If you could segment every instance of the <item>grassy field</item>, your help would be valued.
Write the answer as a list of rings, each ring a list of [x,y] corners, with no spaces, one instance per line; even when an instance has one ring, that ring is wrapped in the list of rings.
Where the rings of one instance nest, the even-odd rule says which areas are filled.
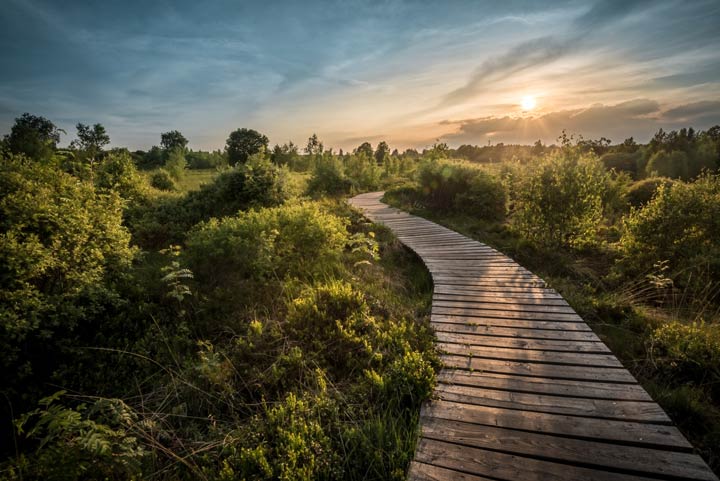
[[[177,183],[178,189],[184,192],[199,190],[202,185],[210,183],[219,173],[219,171],[215,169],[201,169],[197,170],[186,170],[184,175]]]

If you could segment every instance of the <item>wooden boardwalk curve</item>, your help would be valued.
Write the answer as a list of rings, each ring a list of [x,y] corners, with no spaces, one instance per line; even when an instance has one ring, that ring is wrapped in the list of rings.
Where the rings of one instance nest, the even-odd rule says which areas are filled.
[[[435,399],[424,406],[421,415],[421,435],[408,478],[412,480],[521,480],[605,480],[718,480],[662,410],[587,325],[557,292],[546,287],[542,280],[496,250],[439,225],[380,203],[382,192],[358,195],[349,201],[373,221],[388,226],[405,245],[417,253],[432,274],[434,289],[431,318],[444,366],[439,375]]]

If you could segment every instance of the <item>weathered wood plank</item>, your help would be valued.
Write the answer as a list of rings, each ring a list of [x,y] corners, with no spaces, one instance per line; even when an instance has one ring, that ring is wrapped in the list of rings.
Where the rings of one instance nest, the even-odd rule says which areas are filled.
[[[620,420],[644,423],[669,424],[670,420],[661,408],[654,402],[626,401],[564,397],[541,394],[522,393],[486,388],[444,384],[440,384],[437,389],[437,393],[441,399],[465,404],[501,408],[514,409],[524,413],[536,412],[560,414],[572,416],[580,416],[605,420]]]
[[[479,371],[547,378],[552,379],[568,379],[626,383],[636,383],[635,379],[627,370],[618,368],[566,366],[559,367],[555,365],[538,363],[484,359],[448,354],[441,354],[440,359],[445,366],[472,371]]]
[[[501,428],[430,418],[422,423],[422,433],[423,437],[502,452],[605,468],[618,469],[628,472],[643,473],[711,481],[715,478],[699,457],[691,454],[629,446],[618,446],[613,444],[559,437],[550,435],[524,432]]]
[[[622,384],[587,381],[580,382],[573,380],[540,378],[479,371],[471,372],[457,369],[444,369],[438,375],[438,383],[502,390],[521,393],[536,394],[545,394],[555,396],[562,396],[591,399],[625,400],[632,401],[653,401],[643,388],[637,384]]]
[[[595,354],[549,351],[525,349],[478,346],[467,345],[452,343],[440,342],[435,345],[439,351],[443,353],[478,358],[515,361],[522,362],[534,362],[552,364],[604,367],[624,367],[612,354]]]
[[[422,410],[421,417],[430,417],[532,432],[561,435],[585,439],[594,439],[655,448],[669,448],[684,452],[692,452],[692,446],[682,437],[677,429],[672,426],[575,416],[542,412],[532,412],[481,405],[469,405],[439,400],[428,403]],[[643,403],[651,406],[655,403]]]
[[[432,327],[438,331],[469,334],[476,334],[501,337],[556,340],[583,341],[601,341],[592,331],[567,331],[512,328],[482,325],[439,323],[431,322]]]
[[[486,476],[496,480],[543,481],[657,481],[657,477],[647,477],[639,475],[632,475],[622,472],[615,472],[549,461],[489,450],[460,445],[432,439],[420,439],[416,449],[415,460],[419,462],[462,472],[472,473],[479,476]]]
[[[436,330],[436,337],[438,341],[443,342],[476,346],[527,349],[535,349],[548,351],[569,352],[610,353],[610,350],[601,342],[573,341],[563,340],[559,341],[551,340],[501,337],[440,331]]]

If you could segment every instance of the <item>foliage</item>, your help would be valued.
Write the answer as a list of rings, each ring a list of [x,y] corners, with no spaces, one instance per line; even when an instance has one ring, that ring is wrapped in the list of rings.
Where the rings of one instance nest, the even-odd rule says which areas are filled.
[[[140,475],[143,463],[149,454],[133,431],[138,416],[120,399],[99,399],[89,406],[83,403],[74,408],[68,408],[57,402],[65,393],[61,391],[39,401],[41,407],[23,415],[16,423],[18,433],[26,438],[37,441],[37,448],[34,453],[22,455],[9,466],[10,479],[45,479],[62,480],[91,479],[129,479]]]
[[[486,173],[470,164],[446,161],[428,160],[421,163],[417,170],[416,174],[421,196],[430,207],[442,212],[461,211],[489,220],[498,220],[504,218],[506,198],[505,191],[500,182]]]
[[[350,191],[351,182],[345,175],[343,165],[337,157],[329,154],[325,154],[317,157],[308,185],[308,193],[314,195],[339,195],[346,194]]]
[[[688,324],[675,321],[666,323],[655,329],[651,337],[652,345],[652,359],[665,376],[671,376],[677,384],[692,383],[699,385],[711,385],[716,399],[720,400],[720,326],[716,324],[708,324],[700,322],[695,322]]]
[[[189,169],[216,169],[226,167],[228,163],[226,155],[220,150],[209,152],[188,150],[185,155]]]
[[[5,144],[11,153],[22,154],[28,158],[38,161],[46,161],[52,157],[52,154],[60,140],[60,134],[65,132],[56,127],[53,122],[41,116],[32,115],[28,113],[24,113],[21,117],[16,118],[10,133],[4,137]]]
[[[619,172],[621,171],[629,173],[634,178],[636,178],[638,173],[638,164],[642,155],[642,152],[608,152],[601,156],[600,160],[607,169],[609,170],[613,169]]]
[[[180,148],[175,148],[168,152],[164,165],[164,170],[168,172],[176,181],[182,179],[184,176],[187,165],[184,149]]]
[[[102,124],[96,123],[91,127],[81,123],[76,124],[77,134],[77,139],[71,142],[71,148],[79,150],[83,158],[89,165],[91,176],[94,171],[94,166],[103,150],[106,145],[110,143],[110,138]]]
[[[664,177],[650,177],[634,183],[630,186],[626,194],[627,199],[630,205],[634,207],[640,207],[648,203],[653,197],[660,186],[663,185],[669,186],[673,183],[672,179]]]
[[[545,158],[525,174],[515,178],[512,188],[513,216],[514,225],[526,238],[547,246],[558,246],[581,247],[598,243],[598,233],[605,216],[606,204],[611,191],[611,176],[594,154],[583,154],[571,147],[567,147],[562,150]]]
[[[100,166],[94,180],[97,188],[103,191],[116,191],[123,199],[139,201],[146,195],[146,188],[145,179],[138,173],[134,163],[129,153],[124,149],[114,149],[106,158]]]
[[[177,130],[166,132],[161,134],[161,144],[162,148],[166,151],[172,151],[178,149],[184,151],[189,141]]]
[[[349,156],[345,161],[345,172],[353,188],[357,191],[371,191],[379,188],[381,179],[381,169],[373,157],[368,157],[364,154],[354,154]]]
[[[720,282],[720,177],[713,175],[704,175],[692,183],[676,182],[670,185],[661,184],[652,200],[643,207],[633,210],[624,222],[624,230],[619,246],[622,256],[618,266],[629,275],[645,274],[650,267],[664,261],[668,262],[670,278],[674,280],[676,287],[688,287],[695,291],[705,289],[707,282]]]
[[[256,207],[280,205],[287,199],[284,172],[264,159],[254,158],[245,164],[224,172],[216,177],[212,183],[202,185],[199,190],[189,192],[181,197],[160,198],[149,204],[138,204],[131,207],[127,214],[127,222],[133,234],[133,238],[141,247],[160,249],[172,244],[182,244],[189,230],[195,225],[212,217],[235,215],[238,211]]]
[[[253,155],[263,151],[267,149],[269,141],[267,137],[252,129],[241,128],[231,132],[226,142],[228,160],[231,165],[243,164]]]
[[[167,191],[171,191],[176,190],[175,182],[168,172],[162,169],[152,172],[150,179],[150,185],[155,188],[159,190]]]
[[[0,330],[0,360],[10,389],[19,388],[18,381],[32,374],[38,369],[54,369],[51,352],[73,332],[84,318],[94,312],[96,299],[108,294],[108,282],[126,270],[135,255],[134,249],[129,246],[130,235],[122,225],[122,202],[116,192],[99,193],[90,185],[51,167],[31,162],[21,156],[4,160],[0,167],[0,266]],[[42,368],[33,364],[43,362]]]
[[[280,279],[286,276],[308,278],[333,269],[348,241],[348,237],[344,221],[320,209],[315,203],[297,203],[296,204],[239,213],[237,216],[210,220],[198,226],[189,235],[186,254],[192,270],[200,277],[209,281],[222,282],[232,278]]]

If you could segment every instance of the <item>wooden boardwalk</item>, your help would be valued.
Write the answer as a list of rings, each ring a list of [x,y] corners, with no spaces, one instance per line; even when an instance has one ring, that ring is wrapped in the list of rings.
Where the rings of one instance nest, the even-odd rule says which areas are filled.
[[[421,415],[421,435],[409,475],[410,480],[516,480],[521,481],[544,480],[718,480],[667,416],[578,315],[557,292],[546,287],[542,280],[500,252],[451,230],[381,203],[382,192],[358,195],[349,201],[370,219],[389,227],[402,242],[420,256],[432,275],[434,286],[431,320],[444,366],[439,375],[436,399],[424,406]]]

